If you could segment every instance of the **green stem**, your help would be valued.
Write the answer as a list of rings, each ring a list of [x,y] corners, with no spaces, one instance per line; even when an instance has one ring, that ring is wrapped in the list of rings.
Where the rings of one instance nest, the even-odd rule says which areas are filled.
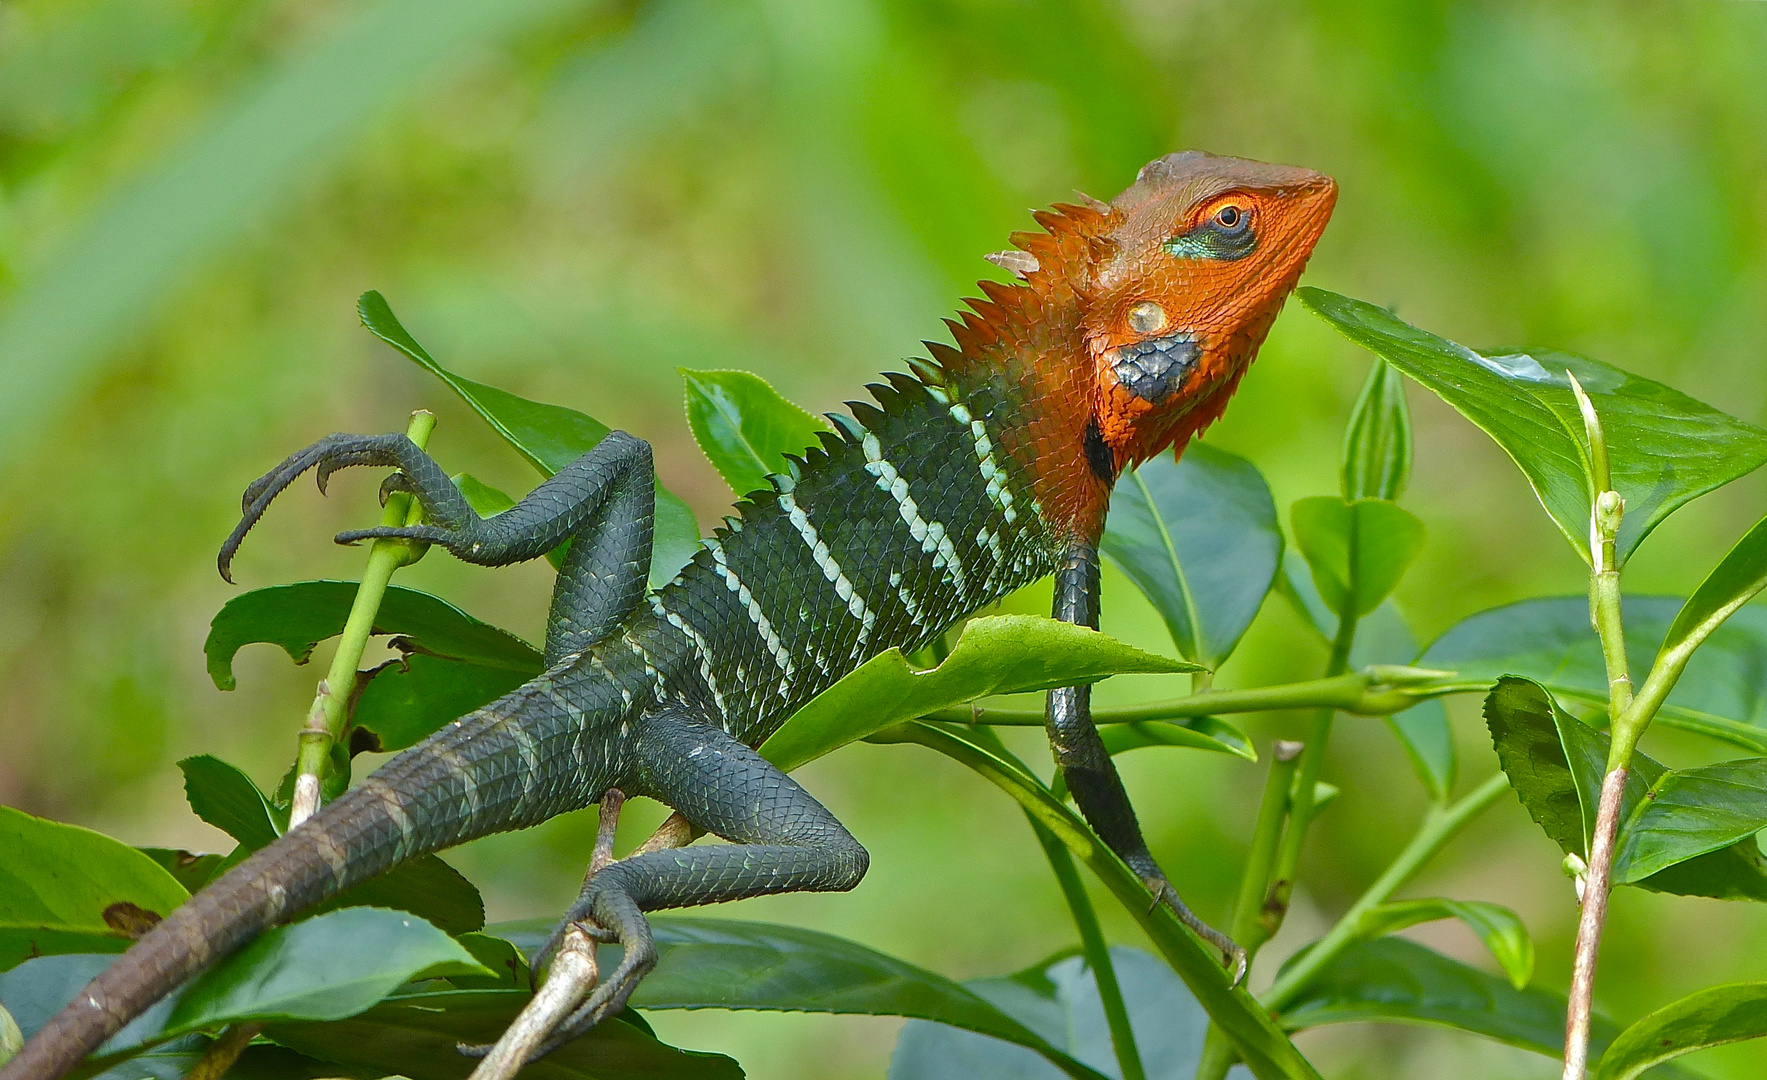
[[[1094,975],[1121,1075],[1124,1080],[1146,1080],[1146,1074],[1139,1056],[1122,993],[1096,913],[1086,892],[1071,855],[1059,838],[1026,810],[1026,817],[1046,855],[1078,929],[1085,958]]]
[[[1045,786],[1013,756],[981,744],[998,738],[986,729],[914,721],[878,732],[870,741],[882,743],[920,743],[959,761],[998,786],[1043,823],[1081,863],[1087,866],[1145,931],[1158,952],[1185,983],[1199,1004],[1233,1041],[1238,1054],[1258,1080],[1319,1080],[1318,1073],[1243,987],[1232,983],[1218,956],[1181,923],[1166,904],[1150,906],[1146,884],[1104,844],[1075,811],[1054,799]]]
[[[401,540],[375,540],[371,546],[368,560],[328,672],[320,683],[304,729],[300,732],[290,824],[291,829],[318,809],[321,789],[334,744],[343,736],[361,659],[393,571],[420,558],[425,547]],[[421,520],[421,509],[407,493],[395,492],[388,496],[380,524],[392,527],[416,524]],[[406,435],[422,450],[437,420],[428,410],[413,411]]]
[[[1237,713],[1325,707],[1358,715],[1379,716],[1400,712],[1430,698],[1459,693],[1486,693],[1490,684],[1434,681],[1413,686],[1377,686],[1372,673],[1352,672],[1310,681],[1240,690],[1217,690],[1136,706],[1095,709],[1092,714],[1095,724],[1119,724]],[[947,722],[1001,726],[1044,726],[1045,716],[1041,710],[965,706],[932,711],[924,719]]]
[[[1613,855],[1626,777],[1633,749],[1654,708],[1638,723],[1634,717],[1634,699],[1624,644],[1619,569],[1616,559],[1615,540],[1625,506],[1617,492],[1609,490],[1604,446],[1594,465],[1597,495],[1592,508],[1590,605],[1591,619],[1601,641],[1608,679],[1611,744],[1590,843],[1567,1008],[1563,1077],[1582,1080],[1586,1071],[1596,964],[1605,921]],[[1602,442],[1599,421],[1585,397],[1579,395],[1593,446]]]
[[[1297,769],[1288,818],[1288,827],[1282,839],[1264,916],[1269,936],[1274,936],[1285,918],[1291,899],[1305,838],[1313,816],[1315,795],[1336,710],[1333,706],[1323,706],[1317,711]],[[1328,679],[1342,674],[1348,665],[1348,657],[1354,641],[1358,617],[1353,610],[1341,615],[1326,673]]]
[[[1277,740],[1272,747],[1271,764],[1233,912],[1229,936],[1246,950],[1248,964],[1254,959],[1258,950],[1268,939],[1263,917],[1276,850],[1281,837],[1287,804],[1302,747],[1299,743]],[[1235,1059],[1231,1046],[1224,1034],[1211,1024],[1195,1076],[1197,1080],[1223,1080]]]
[[[1412,840],[1373,885],[1343,915],[1328,933],[1287,968],[1261,1002],[1274,1013],[1281,1013],[1319,972],[1325,969],[1343,950],[1358,939],[1363,915],[1386,901],[1448,842],[1508,789],[1508,777],[1498,772],[1460,800],[1448,806],[1432,808]]]

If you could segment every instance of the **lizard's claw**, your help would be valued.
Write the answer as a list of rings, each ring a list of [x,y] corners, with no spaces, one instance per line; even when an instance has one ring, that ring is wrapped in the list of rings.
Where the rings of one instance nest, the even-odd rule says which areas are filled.
[[[231,583],[231,561],[247,534],[262,517],[272,501],[303,473],[316,467],[319,487],[322,493],[331,473],[341,468],[362,465],[396,465],[400,444],[410,442],[403,434],[368,436],[334,433],[295,453],[248,486],[242,495],[242,518],[219,550],[217,565],[222,577]]]
[[[1245,979],[1249,964],[1246,952],[1226,935],[1215,929],[1195,915],[1181,899],[1173,886],[1162,877],[1143,880],[1153,894],[1153,908],[1163,903],[1168,906],[1183,924],[1222,953],[1223,963],[1232,973],[1231,985],[1236,987]]]

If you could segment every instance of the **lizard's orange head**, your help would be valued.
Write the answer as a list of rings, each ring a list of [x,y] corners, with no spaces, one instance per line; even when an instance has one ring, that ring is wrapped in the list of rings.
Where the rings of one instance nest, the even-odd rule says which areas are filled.
[[[1308,170],[1184,151],[1158,159],[1140,170],[1136,183],[1111,202],[1098,238],[1103,243],[1088,286],[1082,327],[1096,382],[1096,435],[1112,453],[1116,472],[1188,437],[1217,418],[1301,272],[1333,209],[1337,189],[1331,178]]]

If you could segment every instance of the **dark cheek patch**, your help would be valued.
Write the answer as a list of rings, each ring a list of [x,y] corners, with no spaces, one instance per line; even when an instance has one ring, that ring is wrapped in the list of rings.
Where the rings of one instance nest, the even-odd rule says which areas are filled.
[[[1154,405],[1162,404],[1179,389],[1196,366],[1200,355],[1200,347],[1193,334],[1183,332],[1122,346],[1115,351],[1112,367],[1119,384],[1133,395]]]

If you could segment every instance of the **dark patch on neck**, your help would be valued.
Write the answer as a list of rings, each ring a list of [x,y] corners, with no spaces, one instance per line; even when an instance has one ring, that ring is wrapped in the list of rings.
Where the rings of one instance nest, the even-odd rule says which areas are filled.
[[[1107,484],[1113,484],[1116,476],[1114,453],[1104,439],[1095,416],[1088,421],[1084,436],[1083,445],[1088,464],[1096,477]]]

